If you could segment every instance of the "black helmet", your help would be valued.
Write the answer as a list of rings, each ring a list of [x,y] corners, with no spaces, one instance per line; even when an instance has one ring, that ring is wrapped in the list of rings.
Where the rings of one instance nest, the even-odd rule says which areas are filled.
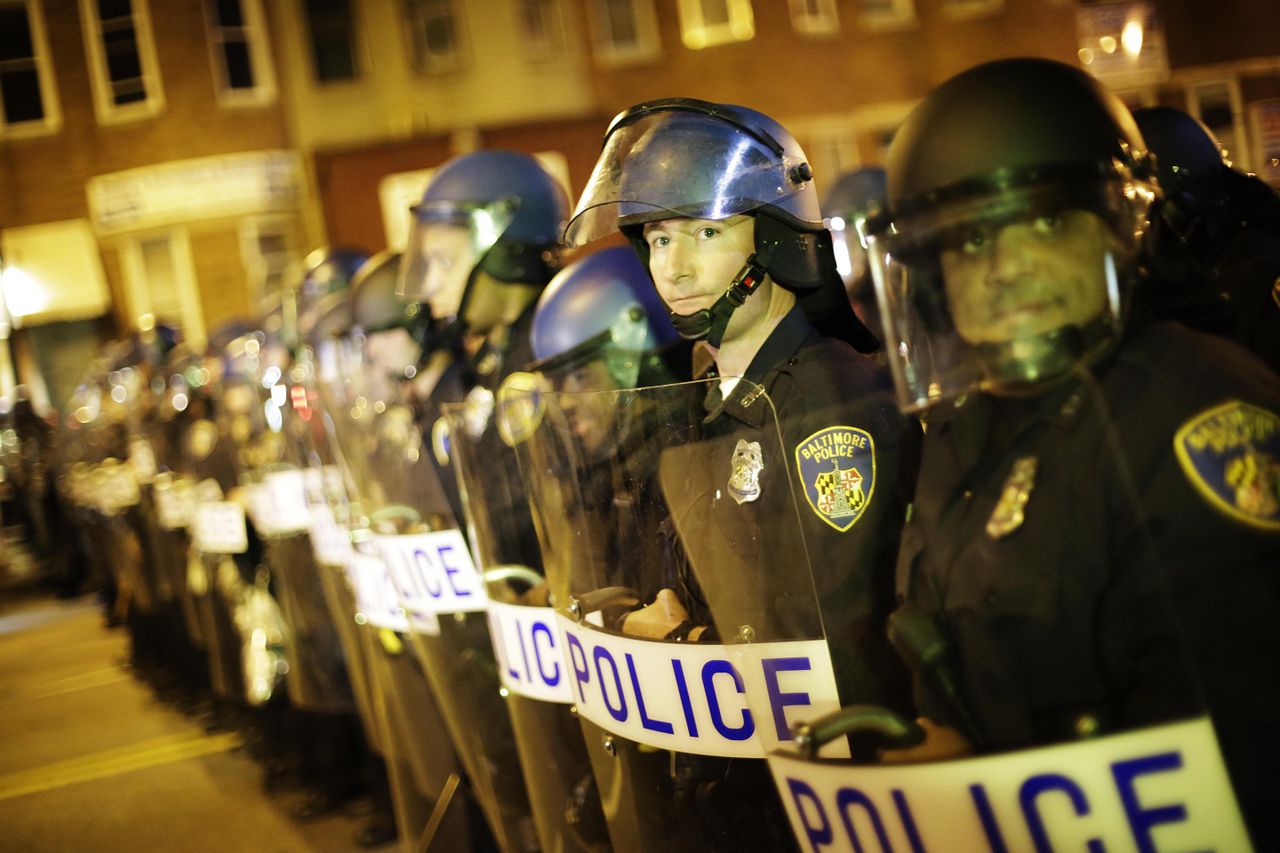
[[[887,350],[903,404],[914,407],[977,387],[997,393],[1028,392],[1066,372],[1117,333],[1125,299],[1134,279],[1140,240],[1147,226],[1147,211],[1156,194],[1151,157],[1128,109],[1098,81],[1077,68],[1043,59],[1011,59],[984,64],[957,75],[934,90],[911,113],[894,138],[888,156],[888,208],[868,227],[871,258],[890,341]],[[1102,221],[1090,238],[1099,267],[1087,276],[1100,292],[1089,294],[1103,304],[1088,317],[1061,318],[1054,309],[1029,322],[1022,313],[1002,324],[992,319],[982,335],[958,326],[952,289],[981,278],[953,273],[949,287],[943,268],[948,257],[970,259],[995,250],[994,238],[1010,227],[1038,223],[1046,229],[1066,220],[1072,227],[1095,229],[1085,213]],[[1039,272],[1042,286],[1054,286],[1053,276]],[[969,305],[983,305],[981,293]]]
[[[567,245],[578,246],[620,229],[648,266],[648,247],[643,238],[644,223],[674,218],[726,219],[743,213],[755,216],[755,254],[752,260],[777,283],[796,293],[807,314],[825,332],[848,340],[864,352],[874,350],[879,343],[852,315],[835,268],[830,236],[823,225],[810,165],[795,138],[773,119],[745,107],[675,97],[642,103],[616,116],[606,132],[603,150],[564,234]],[[713,323],[709,317],[688,318],[672,315],[677,327],[685,337],[707,337]]]
[[[1182,190],[1189,180],[1201,175],[1219,173],[1225,166],[1221,146],[1210,130],[1197,119],[1183,111],[1172,107],[1161,106],[1140,109],[1132,113],[1135,121],[1156,162],[1159,183],[1167,196]]]

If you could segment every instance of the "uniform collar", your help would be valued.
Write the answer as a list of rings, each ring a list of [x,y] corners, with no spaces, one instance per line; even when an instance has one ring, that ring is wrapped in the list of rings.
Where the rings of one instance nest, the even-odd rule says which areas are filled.
[[[768,408],[763,401],[765,394],[771,391],[775,381],[783,366],[787,365],[810,339],[818,334],[801,309],[796,305],[782,319],[770,334],[755,355],[744,374],[743,381],[734,386],[727,399],[722,399],[718,383],[712,384],[704,404],[707,412],[704,423],[711,423],[724,414],[756,428],[763,424]]]

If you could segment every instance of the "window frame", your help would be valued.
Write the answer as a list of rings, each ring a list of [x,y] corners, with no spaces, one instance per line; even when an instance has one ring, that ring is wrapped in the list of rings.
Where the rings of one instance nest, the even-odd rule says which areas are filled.
[[[555,58],[563,48],[566,40],[562,5],[560,0],[517,0],[515,7],[517,19],[516,23],[517,31],[524,44],[524,53],[530,60],[542,61]],[[533,2],[540,2],[544,13],[543,18],[544,30],[547,34],[547,38],[541,42],[534,42],[528,39],[524,8]]]
[[[795,32],[808,37],[834,37],[840,34],[840,26],[838,8],[835,0],[817,0],[820,9],[817,14],[810,14],[805,6],[807,0],[789,0],[789,11],[792,27]]]
[[[122,105],[114,104],[112,91],[113,83],[107,68],[102,26],[97,7],[97,0],[79,0],[82,27],[87,55],[95,112],[99,124],[108,125],[140,120],[152,117],[162,112],[165,106],[165,99],[149,9],[148,0],[130,0],[136,42],[145,98],[139,102]]]
[[[1238,75],[1230,75],[1199,78],[1185,83],[1186,97],[1186,111],[1202,122],[1202,91],[1218,87],[1225,87],[1232,112],[1232,132],[1235,139],[1235,150],[1227,149],[1227,158],[1236,169],[1243,171],[1252,171],[1253,166],[1252,151],[1252,140],[1249,136],[1245,113],[1245,107]]]
[[[309,9],[307,0],[294,0],[297,13],[303,23],[301,31],[305,38],[303,49],[307,58],[309,83],[314,86],[324,88],[348,86],[360,83],[369,71],[369,62],[362,45],[360,30],[362,26],[361,11],[358,5],[351,0],[344,0],[350,21],[350,28],[347,34],[347,45],[351,62],[352,73],[350,77],[337,77],[325,80],[321,75],[316,48],[315,18]]]
[[[413,24],[408,33],[411,51],[411,58],[415,73],[423,75],[437,75],[451,73],[467,66],[470,60],[470,40],[464,3],[453,0],[404,0],[409,23]],[[425,37],[417,26],[416,7],[425,3],[446,4],[453,20],[454,46],[450,54],[432,59],[425,49]]]
[[[625,0],[631,8],[636,31],[636,40],[633,44],[620,46],[613,42],[608,33],[607,11],[604,7],[610,0],[592,0],[588,6],[593,58],[596,65],[606,68],[614,68],[656,61],[661,58],[662,52],[660,34],[653,0]]]
[[[253,305],[258,306],[275,291],[267,287],[272,277],[278,277],[281,283],[280,290],[286,289],[288,281],[296,281],[301,277],[303,265],[303,253],[297,239],[297,226],[289,216],[266,214],[241,218],[238,228],[241,261],[249,284],[250,298]],[[283,238],[284,250],[277,254],[283,265],[273,265],[271,259],[275,255],[268,255],[262,251],[262,238],[264,234],[278,234]]]
[[[181,316],[181,329],[184,340],[198,347],[206,337],[206,328],[189,233],[185,227],[148,230],[126,235],[116,239],[124,282],[124,292],[131,322],[138,323],[144,314],[156,321],[152,296],[153,286],[147,276],[143,248],[144,244],[164,241],[167,245],[177,287],[177,302]]]
[[[62,126],[62,118],[51,52],[48,45],[47,32],[43,14],[42,0],[0,0],[0,5],[11,6],[23,5],[26,9],[28,25],[33,51],[32,59],[34,63],[44,116],[40,119],[9,123],[5,118],[0,106],[0,140],[30,138],[51,135],[59,132]]]
[[[682,42],[687,49],[696,50],[750,41],[755,37],[754,15],[750,0],[724,0],[728,19],[725,23],[708,25],[703,18],[703,0],[679,0],[678,9]]]
[[[216,0],[203,0],[211,65],[217,100],[220,105],[229,107],[262,105],[273,103],[277,100],[277,88],[270,50],[270,40],[261,0],[239,0],[244,21],[242,29],[248,49],[254,84],[251,88],[239,89],[230,87],[223,49],[222,27],[217,21]]]

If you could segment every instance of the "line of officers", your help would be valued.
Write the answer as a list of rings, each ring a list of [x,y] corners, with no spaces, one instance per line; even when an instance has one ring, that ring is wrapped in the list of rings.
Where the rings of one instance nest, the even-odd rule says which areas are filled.
[[[109,352],[80,389],[59,437],[59,492],[93,572],[112,589],[111,612],[130,627],[138,669],[186,697],[204,694],[254,737],[268,768],[300,767],[315,791],[301,816],[361,791],[381,792],[367,844],[396,835],[407,850],[1249,849],[1280,844],[1275,693],[1280,681],[1280,201],[1264,184],[1230,169],[1207,131],[1183,113],[1160,109],[1135,116],[1088,75],[1064,64],[1019,58],[973,67],[928,94],[895,135],[884,173],[866,169],[838,181],[822,215],[806,155],[778,122],[744,107],[679,98],[643,103],[615,117],[577,207],[532,157],[482,149],[442,165],[421,198],[404,254],[317,250],[300,285],[254,323],[220,330],[202,354],[146,334]],[[564,266],[560,249],[594,245]]]

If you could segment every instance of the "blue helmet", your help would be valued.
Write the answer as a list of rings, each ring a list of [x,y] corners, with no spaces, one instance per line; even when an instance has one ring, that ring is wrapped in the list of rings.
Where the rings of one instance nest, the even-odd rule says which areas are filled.
[[[479,268],[501,283],[545,283],[557,266],[554,251],[567,211],[567,198],[561,186],[531,155],[507,150],[482,150],[455,157],[441,166],[430,182],[419,204],[413,206],[414,222],[401,271],[399,291],[403,297],[424,301],[431,297],[426,286],[430,260],[423,252],[419,234],[423,227],[437,222],[468,229],[476,262],[471,274]]]
[[[557,274],[539,299],[530,336],[536,369],[551,373],[571,369],[589,360],[603,359],[618,388],[634,387],[640,379],[644,359],[669,347],[679,338],[649,278],[647,271],[634,252],[625,247],[612,247],[580,259]]]
[[[369,258],[369,254],[361,249],[323,247],[310,252],[305,259],[303,278],[298,288],[298,308],[300,315],[315,301],[329,293],[345,290],[349,287],[356,272]]]

